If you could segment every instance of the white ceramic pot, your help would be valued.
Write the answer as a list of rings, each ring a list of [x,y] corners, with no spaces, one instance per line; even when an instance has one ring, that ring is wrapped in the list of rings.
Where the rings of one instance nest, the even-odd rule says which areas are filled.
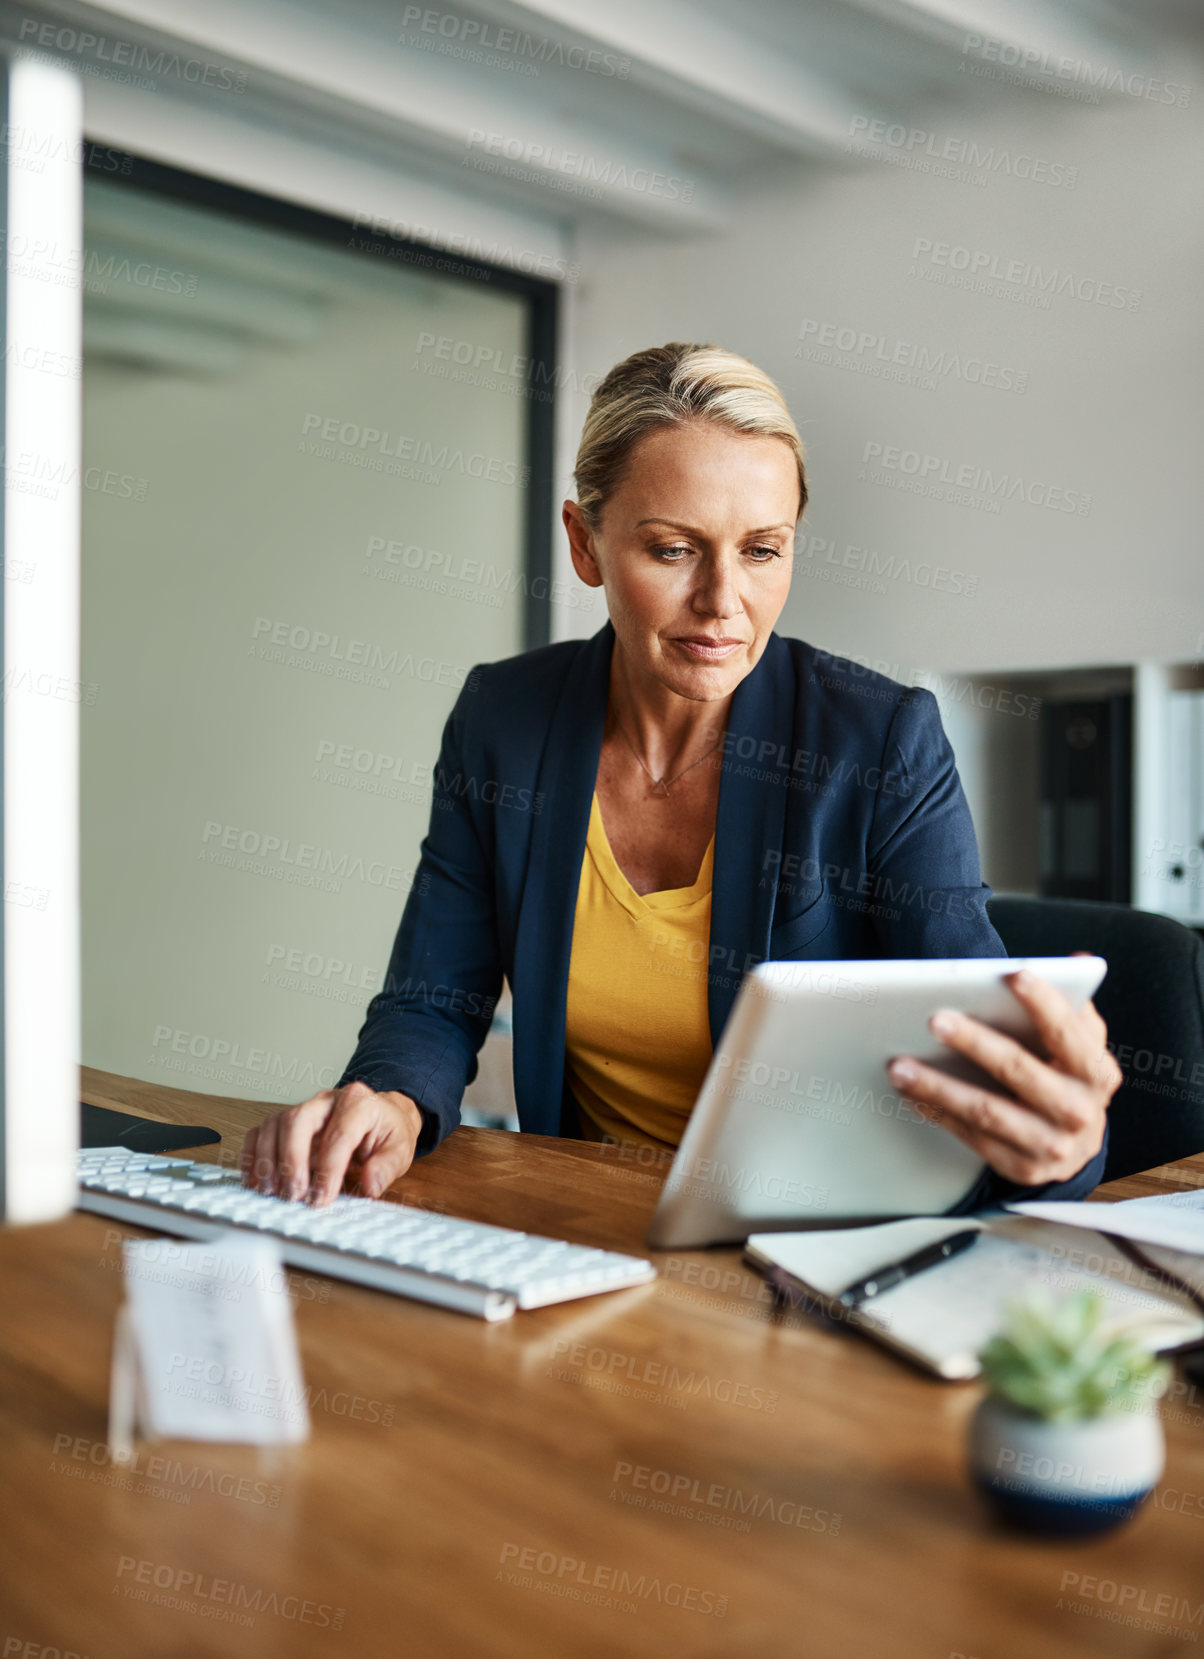
[[[1130,1518],[1155,1486],[1164,1468],[1165,1446],[1162,1422],[1153,1410],[1128,1411],[1067,1423],[1048,1422],[987,1394],[980,1403],[970,1424],[969,1455],[973,1480],[1008,1519],[1036,1531],[1067,1533],[1100,1532]]]

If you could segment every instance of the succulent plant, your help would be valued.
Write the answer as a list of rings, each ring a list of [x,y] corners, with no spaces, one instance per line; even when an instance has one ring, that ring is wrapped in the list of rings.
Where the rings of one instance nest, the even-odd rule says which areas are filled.
[[[979,1357],[985,1382],[991,1393],[1024,1411],[1051,1422],[1072,1422],[1127,1411],[1147,1409],[1164,1390],[1171,1368],[1154,1356],[1128,1331],[1104,1326],[1105,1303],[1097,1293],[1079,1291],[1056,1300],[1038,1292],[1023,1301],[1009,1304],[1005,1326],[982,1347]]]

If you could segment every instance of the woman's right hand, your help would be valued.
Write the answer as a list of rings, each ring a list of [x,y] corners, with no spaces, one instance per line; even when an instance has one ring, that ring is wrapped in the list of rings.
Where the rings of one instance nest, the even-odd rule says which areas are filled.
[[[269,1117],[246,1134],[239,1161],[244,1184],[264,1194],[308,1201],[316,1207],[324,1206],[339,1194],[345,1175],[351,1171],[363,1196],[376,1197],[411,1167],[423,1117],[415,1101],[400,1092],[377,1093],[358,1080],[318,1094]]]

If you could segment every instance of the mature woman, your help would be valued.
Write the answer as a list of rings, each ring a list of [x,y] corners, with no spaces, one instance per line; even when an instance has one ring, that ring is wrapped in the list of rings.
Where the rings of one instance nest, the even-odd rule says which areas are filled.
[[[428,833],[391,956],[385,989],[371,1001],[356,1049],[337,1086],[268,1119],[244,1144],[245,1179],[265,1192],[329,1202],[349,1169],[374,1196],[453,1130],[505,975],[514,993],[514,1088],[524,1131],[677,1145],[743,973],[760,959],[1006,956],[987,915],[973,826],[934,698],[773,631],[790,589],[794,531],[808,499],[801,441],[779,389],[749,361],[713,346],[676,343],[635,353],[610,371],[594,393],[576,463],[577,500],[562,507],[574,567],[585,584],[604,588],[610,621],[596,634],[481,667],[470,676],[445,726]],[[904,1056],[887,1068],[891,1085],[981,1155],[988,1167],[964,1208],[1023,1191],[1081,1197],[1100,1179],[1108,1104],[1121,1078],[1092,1005],[1076,1014],[1055,987],[1025,972],[1007,981],[1034,1019],[1049,1056],[1044,1060],[971,1018],[938,1010],[932,1031],[999,1081],[1000,1091],[959,1082]]]

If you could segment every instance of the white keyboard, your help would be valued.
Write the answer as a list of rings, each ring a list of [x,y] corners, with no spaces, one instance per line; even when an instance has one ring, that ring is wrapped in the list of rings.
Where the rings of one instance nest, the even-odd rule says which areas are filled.
[[[122,1221],[191,1238],[207,1238],[231,1226],[276,1237],[285,1263],[493,1320],[510,1317],[517,1308],[529,1309],[651,1281],[657,1272],[650,1262],[621,1254],[453,1218],[404,1204],[343,1195],[323,1208],[260,1194],[244,1186],[238,1172],[212,1164],[112,1147],[79,1152],[77,1207]]]

